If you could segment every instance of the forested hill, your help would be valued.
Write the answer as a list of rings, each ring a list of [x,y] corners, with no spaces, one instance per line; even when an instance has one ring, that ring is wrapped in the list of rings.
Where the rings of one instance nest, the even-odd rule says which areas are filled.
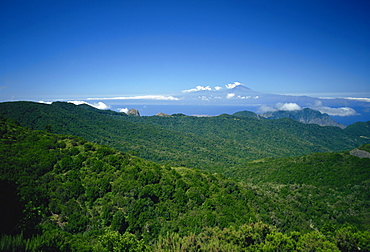
[[[317,125],[307,125],[287,118],[276,120],[260,120],[253,118],[224,115],[213,117],[203,117],[179,116],[161,117],[157,116],[145,117],[132,116],[107,110],[99,110],[86,105],[77,105],[61,102],[57,102],[50,105],[28,102],[10,102],[8,103],[0,103],[0,114],[19,121],[21,125],[36,129],[46,129],[54,133],[70,134],[83,137],[89,141],[104,144],[149,160],[173,166],[195,167],[206,170],[222,172],[229,167],[242,167],[246,161],[268,157],[277,157],[296,156],[316,152],[340,151],[352,149],[360,145],[370,143],[370,137],[360,124],[355,131],[343,130],[337,127],[321,127]]]
[[[225,251],[356,251],[370,251],[369,215],[368,200],[368,177],[359,177],[364,183],[347,191],[340,191],[333,187],[298,184],[251,184],[232,180],[221,175],[208,173],[193,169],[162,166],[130,155],[106,146],[95,144],[74,136],[52,134],[45,131],[37,131],[22,127],[12,120],[0,117],[0,197],[3,205],[0,216],[1,230],[0,251],[214,251],[218,250]]]
[[[279,158],[275,159],[271,158],[266,158],[247,162],[244,167],[240,169],[229,170],[225,173],[238,179],[255,183],[265,182],[283,184],[305,184],[317,186],[326,186],[329,188],[336,188],[343,191],[348,190],[352,187],[357,187],[364,183],[370,185],[370,145],[364,145],[351,151],[347,151],[339,153],[315,153],[297,157]]]

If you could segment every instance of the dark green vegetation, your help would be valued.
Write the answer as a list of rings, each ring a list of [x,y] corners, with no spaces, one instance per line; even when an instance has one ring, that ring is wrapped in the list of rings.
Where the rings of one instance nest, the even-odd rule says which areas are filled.
[[[304,183],[316,186],[320,186],[324,185],[328,187],[334,187],[339,188],[344,191],[352,186],[357,185],[370,178],[370,165],[369,158],[361,158],[351,155],[349,151],[338,153],[316,153],[299,157],[280,158],[276,159],[268,158],[253,161],[246,163],[244,169],[231,170],[232,176],[254,183],[265,182],[269,182],[283,184],[297,183],[302,184]],[[370,152],[370,144],[358,148]]]
[[[77,130],[91,136],[98,136],[99,132],[105,137],[94,141],[106,141],[110,133],[103,130],[121,126],[120,133],[132,131],[123,148],[131,149],[131,139],[134,147],[151,141],[135,138],[135,129],[140,137],[155,134],[150,140],[155,141],[160,131],[163,137],[172,136],[171,141],[187,138],[190,146],[201,148],[195,140],[202,139],[206,142],[214,138],[214,142],[227,141],[236,144],[244,142],[232,134],[247,134],[232,124],[241,122],[259,126],[258,130],[264,130],[263,124],[247,119],[226,115],[207,119],[182,116],[164,118],[152,117],[146,118],[130,117],[114,112],[96,110],[90,107],[59,103],[41,108],[32,103],[16,103],[24,110],[24,104],[30,104],[28,112],[18,116],[32,127],[44,130],[40,131],[22,127],[11,119],[0,118],[0,183],[2,206],[0,250],[13,251],[229,251],[356,251],[370,251],[370,190],[369,159],[352,156],[346,151],[335,153],[318,153],[297,157],[285,157],[276,159],[269,156],[258,159],[240,157],[240,163],[219,161],[216,168],[210,165],[210,159],[205,159],[202,169],[217,168],[219,174],[181,167],[181,157],[156,163],[139,158],[104,145],[89,142],[80,137],[53,134],[49,131]],[[279,124],[289,128],[306,129],[306,139],[315,139],[308,134],[310,127],[318,131],[325,129],[321,136],[337,132],[338,138],[359,143],[366,140],[366,124],[356,125],[354,132],[342,130],[338,128],[301,125],[291,120],[270,121],[272,132],[278,132]],[[202,124],[207,127],[215,123],[224,123],[218,128],[211,128],[209,133],[202,128],[196,133],[195,128]],[[157,148],[158,154],[165,153],[156,142],[147,151]],[[163,143],[181,148],[180,144],[163,139]],[[370,145],[361,145],[359,149],[369,151]],[[217,147],[208,151],[218,157]],[[196,164],[196,159],[203,156],[194,155],[191,160]],[[33,114],[39,114],[40,118],[32,118]],[[56,120],[58,113],[64,120]],[[119,144],[114,140],[105,144]],[[218,139],[214,130],[220,130]],[[228,134],[221,129],[230,129]],[[100,128],[91,122],[99,123]],[[256,129],[254,135],[260,134]],[[16,108],[12,113],[17,114]]]
[[[250,117],[250,113],[246,112],[238,113],[234,116],[226,114],[214,117],[205,117],[201,118],[181,115],[181,114],[169,117],[160,117],[156,116],[146,117],[128,116],[123,113],[99,110],[86,105],[75,105],[61,102],[57,102],[50,105],[28,102],[14,102],[10,103],[0,103],[0,114],[19,121],[21,125],[34,129],[45,130],[55,133],[76,135],[95,143],[104,144],[117,149],[155,162],[172,166],[180,166],[205,170],[213,172],[223,172],[231,167],[242,168],[249,161],[266,157],[278,157],[297,156],[316,152],[345,151],[370,142],[370,136],[368,130],[368,124],[354,126],[344,130],[337,127],[322,127],[312,124],[303,124],[288,118],[273,120],[261,120]]]

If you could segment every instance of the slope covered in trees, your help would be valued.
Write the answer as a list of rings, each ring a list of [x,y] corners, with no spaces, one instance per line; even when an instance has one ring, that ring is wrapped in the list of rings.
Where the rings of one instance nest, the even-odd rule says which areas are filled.
[[[325,186],[345,189],[346,188],[354,185],[358,185],[370,178],[370,158],[361,158],[353,155],[348,151],[338,153],[315,153],[298,157],[280,158],[275,159],[271,158],[260,159],[247,162],[243,168],[230,171],[230,175],[255,183],[262,182],[269,182],[285,184],[308,184],[316,186]],[[370,144],[358,147],[360,149],[369,152]]]
[[[340,220],[345,213],[336,208],[340,204],[348,206],[347,211],[351,212],[353,218],[352,221],[360,223],[370,229],[370,223],[369,215],[370,199],[370,159],[369,157],[370,145],[364,145],[357,148],[367,152],[367,158],[361,158],[353,155],[349,151],[338,153],[316,153],[299,157],[295,157],[272,159],[264,159],[256,160],[246,163],[244,167],[239,169],[227,170],[226,175],[255,184],[260,184],[271,183],[284,185],[279,189],[280,193],[289,192],[298,185],[306,186],[312,188],[320,188],[320,193],[315,189],[304,198],[299,199],[300,202],[309,202],[312,204],[309,211],[320,211],[325,204],[330,205],[336,215],[330,217],[342,222],[346,221]]]
[[[36,129],[47,129],[53,133],[70,134],[82,137],[89,141],[107,145],[149,160],[172,166],[194,167],[204,170],[221,172],[230,167],[243,167],[245,162],[266,157],[277,157],[296,156],[316,152],[340,151],[352,149],[362,144],[369,143],[370,136],[366,137],[368,132],[362,130],[363,126],[356,127],[356,131],[345,130],[335,127],[321,127],[317,125],[307,125],[286,118],[277,120],[260,120],[256,118],[225,115],[202,118],[186,116],[152,117],[136,117],[107,110],[103,111],[91,107],[87,105],[75,105],[61,102],[57,102],[50,105],[27,102],[0,103],[0,113],[7,117],[18,120],[21,125]]]
[[[293,156],[315,152],[338,151],[355,147],[362,143],[367,143],[366,139],[356,137],[348,132],[337,127],[323,127],[313,124],[307,125],[288,118],[284,118],[275,120],[260,120],[250,117],[241,117],[224,114],[216,117],[191,117],[193,116],[171,117],[124,117],[123,120],[128,120],[132,122],[137,122],[160,126],[167,129],[172,130],[189,133],[210,139],[230,139],[236,143],[255,147],[255,160],[257,156],[272,157]],[[258,151],[265,151],[258,156]]]
[[[0,118],[0,176],[2,188],[1,195],[4,205],[11,206],[12,219],[4,215],[0,216],[2,224],[0,250],[57,251],[203,251],[220,249],[224,251],[245,251],[298,250],[305,251],[319,249],[348,251],[360,248],[364,251],[370,250],[368,224],[358,221],[358,213],[350,206],[361,204],[354,195],[331,189],[332,198],[327,198],[324,192],[328,189],[310,185],[255,184],[238,182],[221,175],[202,172],[196,169],[180,168],[159,165],[121,152],[106,146],[88,142],[78,137],[51,134],[46,131],[36,131],[21,127],[9,119]],[[368,217],[369,212],[360,212]]]

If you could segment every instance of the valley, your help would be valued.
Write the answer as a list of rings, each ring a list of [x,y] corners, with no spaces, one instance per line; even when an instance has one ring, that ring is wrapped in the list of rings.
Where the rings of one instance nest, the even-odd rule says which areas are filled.
[[[3,203],[11,207],[3,210],[0,249],[10,251],[214,251],[302,251],[317,250],[342,251],[370,251],[370,158],[355,156],[353,150],[369,153],[369,126],[369,122],[352,124],[345,128],[301,123],[288,118],[265,120],[251,117],[246,112],[233,115],[224,114],[213,117],[196,117],[179,114],[164,117],[156,116],[145,117],[133,116],[107,110],[99,110],[86,105],[76,105],[60,102],[49,105],[29,102],[0,103],[1,166],[0,173]]]

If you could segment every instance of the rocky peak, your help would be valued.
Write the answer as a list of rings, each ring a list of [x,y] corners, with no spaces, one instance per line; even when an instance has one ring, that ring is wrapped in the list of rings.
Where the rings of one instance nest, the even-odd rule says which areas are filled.
[[[334,126],[342,128],[342,129],[345,128],[345,125],[339,123],[333,120],[328,114],[322,113],[312,109],[306,108],[302,110],[286,111],[276,111],[266,112],[262,114],[260,114],[260,116],[268,119],[276,119],[283,118],[288,117],[286,118],[291,118],[297,121],[308,124],[317,124],[321,126]]]
[[[156,116],[167,117],[171,116],[170,115],[165,113],[160,113],[162,112],[158,113],[157,112]]]
[[[130,109],[127,113],[127,115],[132,116],[140,116],[140,114],[138,110],[136,109]]]

